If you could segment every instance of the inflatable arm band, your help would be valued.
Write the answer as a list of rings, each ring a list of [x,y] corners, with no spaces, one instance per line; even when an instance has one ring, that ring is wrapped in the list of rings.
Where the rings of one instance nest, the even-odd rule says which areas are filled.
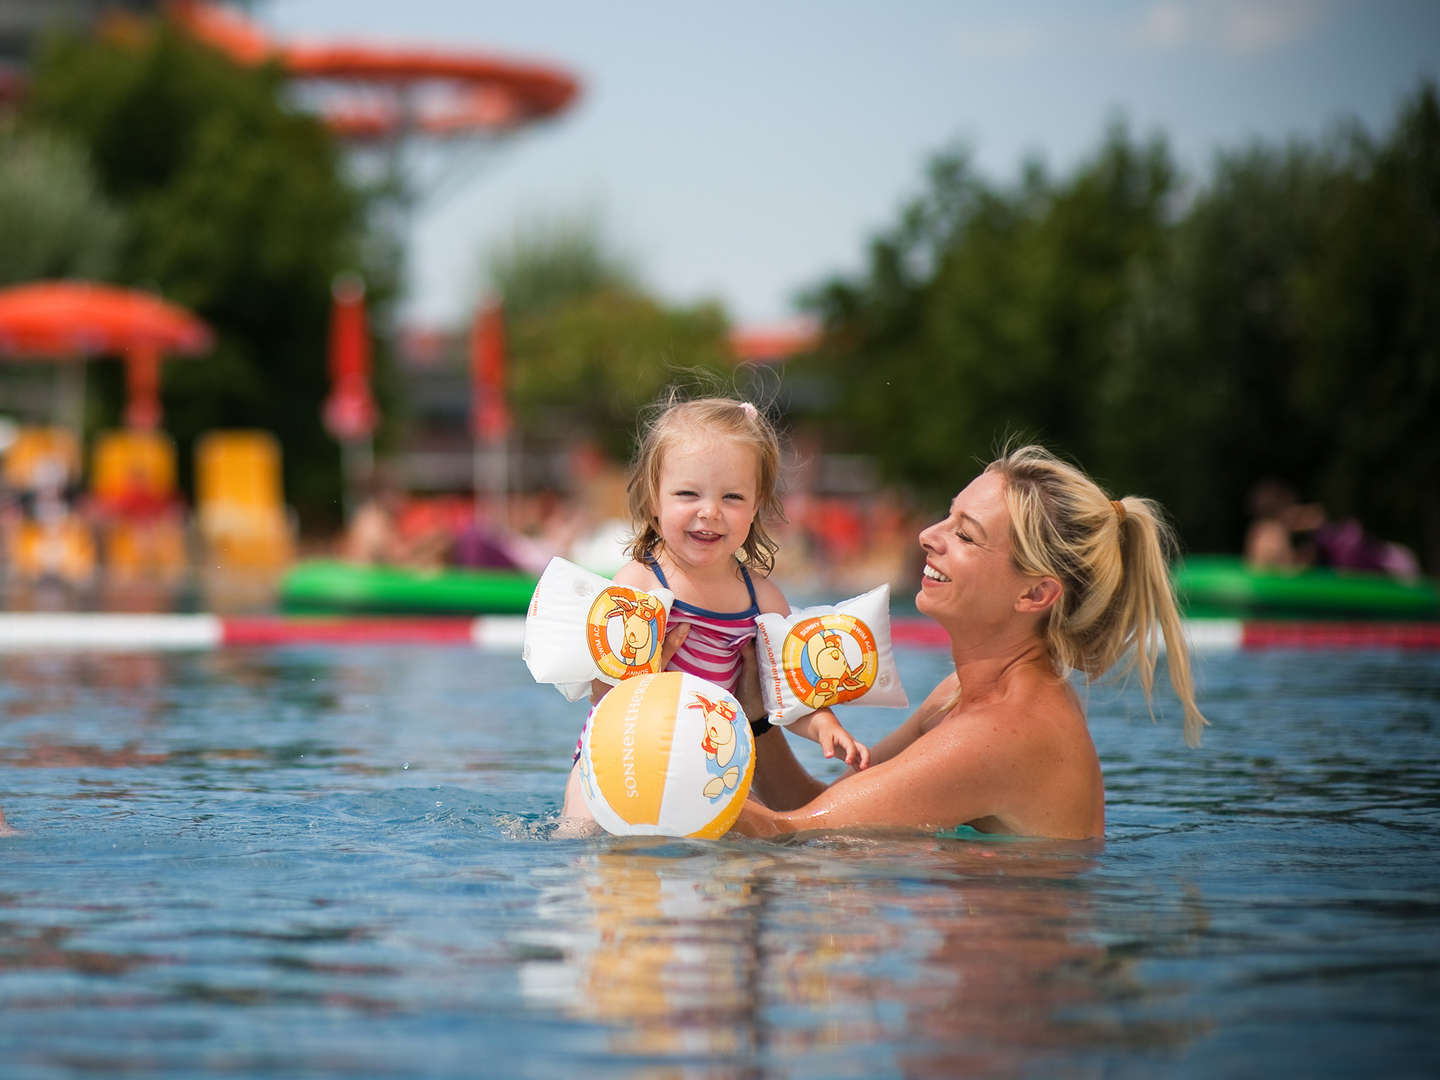
[[[527,611],[522,655],[535,681],[554,684],[569,701],[588,695],[592,681],[597,678],[615,686],[635,675],[660,672],[661,649],[674,594],[662,587],[649,592],[621,585],[559,557],[552,559],[539,579]]]
[[[909,705],[893,657],[888,609],[889,585],[882,585],[859,596],[834,605],[818,606],[795,611],[791,615],[763,614],[757,618],[757,647],[762,695],[772,723],[784,726],[817,709],[859,700],[873,706],[902,707]]]

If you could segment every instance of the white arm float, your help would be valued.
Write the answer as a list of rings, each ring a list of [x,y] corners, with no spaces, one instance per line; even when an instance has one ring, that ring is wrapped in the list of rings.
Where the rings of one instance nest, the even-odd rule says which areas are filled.
[[[674,594],[664,588],[647,591],[621,585],[557,556],[551,560],[539,579],[526,615],[523,656],[535,681],[554,684],[568,700],[575,701],[589,693],[592,680],[600,679],[615,686],[631,676],[660,671],[661,651]]]
[[[882,585],[859,596],[833,605],[815,606],[783,615],[772,613],[757,617],[757,647],[762,695],[771,723],[784,726],[815,710],[860,699],[872,706],[901,707],[909,705],[893,657],[888,609],[889,585]]]

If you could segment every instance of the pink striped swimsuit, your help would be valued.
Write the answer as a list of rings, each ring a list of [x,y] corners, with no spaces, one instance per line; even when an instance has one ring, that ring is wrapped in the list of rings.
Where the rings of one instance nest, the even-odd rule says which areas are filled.
[[[718,613],[692,605],[678,599],[673,602],[669,624],[690,623],[690,630],[670,661],[669,669],[690,673],[733,691],[738,678],[741,665],[741,647],[756,635],[755,619],[760,612],[752,580],[745,565],[739,564],[751,601],[748,609],[733,613]],[[648,564],[662,587],[670,588],[657,561]]]

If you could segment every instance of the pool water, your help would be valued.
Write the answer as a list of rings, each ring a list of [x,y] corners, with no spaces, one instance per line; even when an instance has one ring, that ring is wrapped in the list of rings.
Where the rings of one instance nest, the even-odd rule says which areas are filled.
[[[286,648],[183,653],[0,655],[0,806],[20,834],[0,839],[0,1074],[13,1080],[60,1077],[883,1076],[1436,1076],[1440,1056],[1440,655],[1402,652],[1216,654],[1200,658],[1201,700],[1214,722],[1202,751],[1186,751],[1173,705],[1152,725],[1136,687],[1089,689],[1090,720],[1108,777],[1109,831],[1103,848],[996,839],[818,835],[789,842],[558,839],[551,834],[582,708],[533,683],[517,657],[450,648]],[[910,649],[898,658],[913,699],[944,674],[945,653]],[[849,726],[872,742],[904,713],[850,708]]]

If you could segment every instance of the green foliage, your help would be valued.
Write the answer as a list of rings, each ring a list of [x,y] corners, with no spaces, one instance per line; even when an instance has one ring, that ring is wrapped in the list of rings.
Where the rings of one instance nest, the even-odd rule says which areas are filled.
[[[99,190],[93,170],[80,145],[52,133],[24,133],[0,129],[0,235],[5,238],[0,250],[0,285],[57,277],[103,279],[111,273],[116,262],[122,227],[121,215]]]
[[[611,250],[594,219],[577,216],[527,225],[490,259],[490,277],[497,294],[503,297],[508,318],[512,397],[529,429],[590,436],[615,459],[630,456],[639,413],[675,381],[720,382],[733,374],[724,312],[713,303],[669,308],[641,291],[629,266]]]
[[[638,292],[636,277],[628,263],[612,251],[596,218],[579,213],[529,221],[515,228],[509,239],[489,254],[487,275],[497,295],[504,297],[505,307],[510,316],[523,318],[607,291]]]
[[[671,309],[637,293],[608,290],[573,299],[511,323],[512,381],[515,403],[530,426],[589,436],[618,461],[631,454],[639,413],[672,382],[697,378],[719,380],[731,371],[724,313],[713,304]]]
[[[1111,361],[1114,328],[1134,267],[1159,246],[1167,200],[1173,192],[1174,174],[1164,145],[1137,146],[1117,127],[1097,155],[1069,183],[1058,186],[1032,165],[1017,190],[1005,193],[979,180],[962,154],[945,154],[931,165],[928,190],[902,213],[900,225],[872,246],[869,278],[861,283],[832,282],[810,299],[828,326],[830,345],[810,361],[812,367],[833,372],[842,386],[839,405],[860,446],[878,448],[887,473],[935,498],[949,498],[958,478],[1012,434],[1025,434],[1077,453],[1094,452],[1105,423],[1094,388]]]
[[[1283,476],[1338,515],[1356,514],[1378,533],[1424,548],[1429,566],[1440,564],[1440,436],[1440,321],[1440,111],[1433,86],[1425,85],[1404,107],[1392,133],[1378,144],[1353,131],[1323,146],[1257,147],[1221,158],[1204,189],[1185,189],[1162,141],[1139,146],[1116,127],[1095,156],[1058,183],[1033,166],[1008,190],[985,184],[953,151],[935,159],[925,191],[873,245],[863,278],[828,282],[808,299],[827,326],[827,345],[800,369],[833,382],[833,413],[823,418],[830,442],[875,453],[890,477],[938,500],[946,498],[1008,435],[1035,438],[1080,461],[1109,488],[1154,496],[1168,507],[1191,550],[1235,549],[1244,528],[1246,491],[1261,476]]]
[[[341,269],[365,270],[372,316],[383,322],[386,301],[393,292],[393,268],[363,265],[366,221],[363,201],[343,179],[337,146],[317,121],[286,106],[279,71],[239,67],[211,51],[159,27],[147,39],[120,43],[65,38],[51,43],[36,65],[21,121],[26,128],[60,131],[87,149],[105,193],[126,212],[126,230],[113,277],[119,282],[151,289],[193,309],[216,329],[219,341],[212,355],[167,363],[163,385],[167,427],[180,443],[185,461],[195,436],[213,427],[258,426],[276,432],[285,449],[287,495],[309,519],[338,517],[339,452],[318,419],[327,387],[326,356],[330,281]],[[119,417],[119,386],[111,379],[108,415]]]

